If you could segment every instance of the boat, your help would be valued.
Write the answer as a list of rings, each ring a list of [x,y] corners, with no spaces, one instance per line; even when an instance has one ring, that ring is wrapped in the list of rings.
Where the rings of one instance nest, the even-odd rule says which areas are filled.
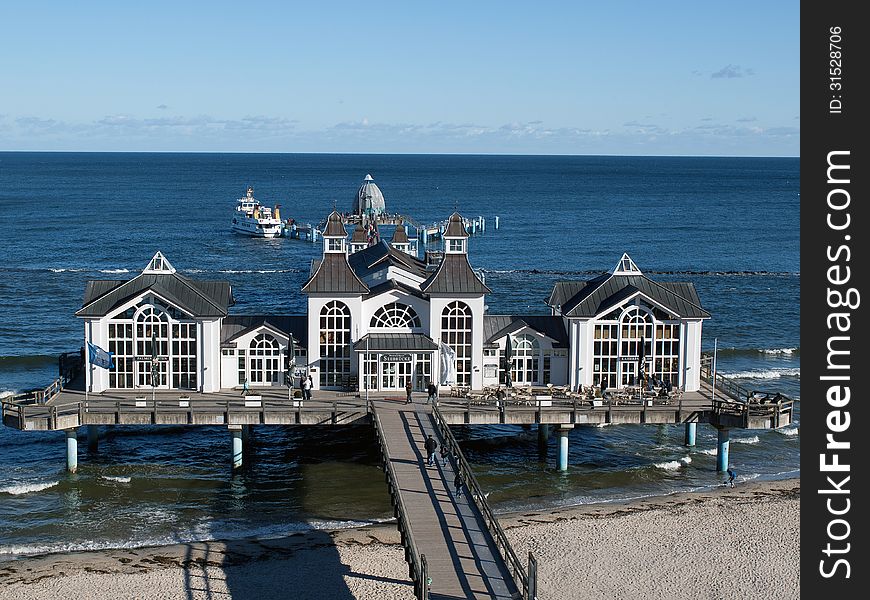
[[[239,198],[232,221],[232,231],[253,237],[275,238],[281,236],[283,228],[279,212],[279,206],[276,205],[274,209],[260,204],[254,197],[254,191],[252,186],[248,186],[245,197]]]

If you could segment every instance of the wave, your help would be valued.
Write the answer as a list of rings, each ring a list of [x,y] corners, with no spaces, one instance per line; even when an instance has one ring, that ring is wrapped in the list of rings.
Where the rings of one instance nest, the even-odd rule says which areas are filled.
[[[672,471],[676,470],[689,464],[693,461],[690,456],[685,456],[679,460],[675,460],[659,463],[655,463],[653,466],[657,468]]]
[[[800,368],[780,368],[778,369],[756,370],[742,371],[731,373],[722,373],[722,376],[729,379],[774,379],[784,377],[793,377],[800,378]]]
[[[274,539],[302,532],[318,530],[326,531],[357,528],[390,522],[393,518],[382,519],[339,521],[319,521],[290,523],[244,530],[229,529],[225,530],[211,524],[203,524],[180,534],[130,540],[89,540],[80,542],[34,545],[0,546],[0,556],[4,555],[9,557],[31,555],[104,550],[130,549],[219,540],[264,539]]]
[[[297,273],[304,272],[300,269],[275,269],[253,270],[244,270],[222,269],[217,272],[228,274],[266,274],[289,273]]]
[[[50,365],[57,365],[58,361],[58,355],[35,354],[33,355],[24,355],[0,356],[0,370],[10,369],[24,367],[38,367]]]
[[[776,432],[782,435],[790,437],[795,436],[799,434],[799,427],[795,426],[789,426],[783,428],[775,429]]]
[[[717,354],[720,356],[756,356],[760,355],[771,356],[800,356],[800,347],[768,348],[733,348],[719,348]]]
[[[102,475],[101,478],[105,480],[121,483],[129,483],[132,478],[128,476],[129,477],[117,476],[112,476]]]
[[[7,486],[0,488],[0,493],[4,493],[12,495],[20,495],[29,493],[42,491],[58,485],[60,481],[52,481],[54,482],[30,483],[20,483]]]
[[[760,439],[758,436],[753,436],[746,438],[732,438],[730,441],[734,443],[749,444],[755,444],[759,443]]]
[[[99,271],[100,273],[113,274],[129,273],[130,271],[129,269],[125,269],[121,268],[122,269],[100,269]]]
[[[644,274],[653,275],[676,275],[699,276],[799,276],[801,272],[781,271],[747,270],[644,270]],[[479,269],[488,274],[515,274],[581,276],[595,276],[604,275],[608,271],[592,270],[561,270],[539,269]]]

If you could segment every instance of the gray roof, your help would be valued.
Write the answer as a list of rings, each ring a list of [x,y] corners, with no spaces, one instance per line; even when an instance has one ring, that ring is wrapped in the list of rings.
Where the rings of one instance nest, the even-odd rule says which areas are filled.
[[[234,304],[230,283],[226,281],[195,281],[175,272],[167,273],[143,273],[128,281],[100,280],[87,282],[82,308],[74,314],[80,317],[103,317],[124,303],[146,291],[151,291],[167,300],[180,309],[196,318],[213,317],[222,317],[226,315],[228,307]]]
[[[426,295],[422,293],[419,289],[393,279],[389,279],[389,280],[370,288],[368,295],[366,295],[365,299],[369,299],[390,291],[397,290],[410,295],[413,295],[422,299],[428,299]]]
[[[700,300],[692,283],[658,284],[642,274],[632,275],[613,274],[601,276],[589,281],[570,299],[561,303],[561,314],[572,317],[595,317],[638,291],[660,305],[682,318],[709,318],[710,314],[700,306]],[[551,300],[557,295],[554,289]]]
[[[325,237],[336,236],[347,237],[347,232],[344,226],[342,216],[337,211],[333,211],[327,218],[327,225],[322,235]]]
[[[352,207],[352,212],[356,214],[379,214],[385,212],[385,200],[383,194],[379,188],[374,182],[372,176],[368,173],[358,191]]]
[[[408,244],[409,240],[406,230],[405,226],[399,223],[395,228],[391,242],[393,243]]]
[[[354,350],[360,351],[364,351],[368,348],[369,351],[430,351],[437,350],[438,346],[430,338],[423,334],[405,333],[373,333],[362,337],[353,346]]]
[[[427,293],[460,293],[483,294],[491,293],[490,289],[481,281],[471,268],[465,253],[460,254],[446,254],[436,270],[421,286],[421,290]]]
[[[229,315],[223,319],[221,330],[221,346],[229,345],[235,339],[247,333],[264,325],[270,326],[280,332],[293,337],[298,345],[307,346],[308,331],[306,315]]]
[[[468,237],[468,233],[465,228],[463,220],[460,214],[455,212],[448,218],[448,225],[444,233],[444,237]]]
[[[382,240],[381,242],[352,254],[348,259],[350,266],[359,277],[365,277],[374,272],[393,266],[407,271],[419,277],[427,277],[431,272],[427,270],[425,263],[407,253],[397,250]]]
[[[347,256],[343,253],[325,253],[315,272],[302,287],[302,293],[340,293],[363,294],[368,293],[369,289],[366,285],[349,266]],[[351,256],[356,256],[366,251],[361,251]]]
[[[487,344],[492,343],[523,328],[528,327],[554,340],[554,347],[568,347],[569,343],[563,320],[561,316],[539,315],[511,316],[506,315],[484,315],[484,339]]]
[[[572,298],[590,282],[582,281],[559,281],[555,283],[550,295],[546,301],[547,305],[555,308],[560,307]]]

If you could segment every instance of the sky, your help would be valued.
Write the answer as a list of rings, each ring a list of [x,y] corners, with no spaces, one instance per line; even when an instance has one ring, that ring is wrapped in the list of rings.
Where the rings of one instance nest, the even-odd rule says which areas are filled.
[[[0,151],[148,151],[561,154],[799,156],[799,1],[707,2],[588,1],[560,2],[221,2],[64,2],[0,0],[0,71],[4,83],[0,98]]]

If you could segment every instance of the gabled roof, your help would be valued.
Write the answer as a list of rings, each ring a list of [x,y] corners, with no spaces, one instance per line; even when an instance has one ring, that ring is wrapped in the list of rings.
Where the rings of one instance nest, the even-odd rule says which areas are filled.
[[[421,286],[422,291],[428,293],[460,293],[483,294],[491,293],[490,289],[482,282],[474,272],[469,263],[466,254],[446,254],[436,270]]]
[[[388,279],[388,280],[375,286],[370,288],[368,295],[365,296],[365,299],[369,299],[384,293],[395,290],[427,300],[429,298],[417,288],[396,280],[394,279]]]
[[[364,336],[354,343],[353,348],[358,351],[428,351],[437,350],[438,346],[430,338],[423,334],[407,333],[372,333]]]
[[[458,212],[454,212],[448,219],[448,224],[443,235],[445,237],[469,237],[464,225],[463,219]]]
[[[582,281],[559,281],[555,283],[550,295],[544,302],[549,306],[555,308],[561,307],[583,289],[590,282]]]
[[[596,278],[588,282],[570,299],[561,305],[561,314],[571,317],[595,317],[625,299],[638,292],[682,318],[709,318],[710,314],[700,306],[700,301],[692,283],[660,284],[641,274],[634,275],[612,274]]]
[[[308,336],[307,315],[229,315],[223,319],[221,330],[221,346],[230,345],[236,339],[262,326],[266,326],[286,335],[292,335],[298,346],[306,346]]]
[[[226,281],[194,281],[178,273],[158,252],[143,272],[132,279],[127,281],[107,280],[88,281],[82,307],[74,315],[81,317],[102,317],[137,296],[150,291],[170,302],[195,318],[222,317],[226,315],[228,307],[234,304],[230,283]]]
[[[568,336],[561,316],[539,315],[511,316],[506,315],[484,315],[484,344],[493,343],[505,336],[527,327],[555,341],[554,347],[568,347]]]
[[[359,277],[363,278],[372,273],[391,266],[399,268],[419,277],[426,277],[431,273],[426,268],[425,263],[407,253],[399,251],[384,241],[381,242],[352,254],[348,259],[350,266]]]
[[[339,293],[362,294],[368,293],[369,289],[364,282],[360,279],[349,265],[347,256],[343,253],[325,253],[315,272],[302,287],[302,293]],[[352,255],[352,258],[365,252],[365,250]]]
[[[367,232],[361,221],[357,223],[357,224],[352,234],[351,243],[367,243],[368,239]]]

